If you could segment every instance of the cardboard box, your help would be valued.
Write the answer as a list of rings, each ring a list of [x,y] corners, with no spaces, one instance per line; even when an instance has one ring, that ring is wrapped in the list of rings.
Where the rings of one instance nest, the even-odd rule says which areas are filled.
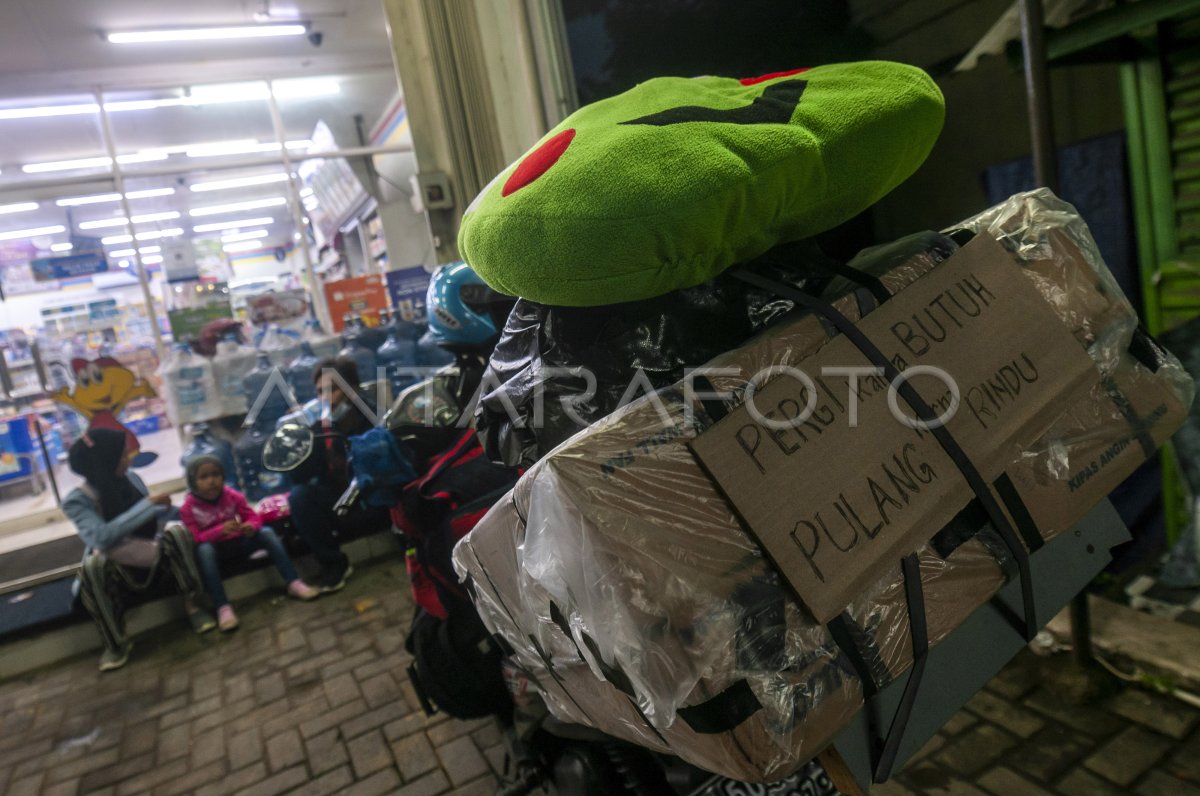
[[[471,580],[484,621],[515,649],[515,659],[535,673],[555,714],[653,748],[665,746],[696,765],[742,780],[780,780],[822,750],[862,704],[863,686],[819,618],[843,610],[875,680],[883,684],[906,672],[913,657],[899,556],[914,551],[919,556],[930,644],[936,644],[996,592],[1005,579],[1008,553],[988,526],[950,550],[928,541],[974,497],[936,445],[878,411],[887,385],[864,379],[858,406],[863,442],[846,434],[847,386],[839,393],[819,386],[813,428],[776,441],[760,431],[756,465],[738,438],[743,409],[715,423],[682,384],[630,405],[580,433],[538,462],[456,548],[456,563]],[[1047,539],[1069,527],[1180,426],[1192,389],[1177,361],[1148,343],[1131,353],[1136,316],[1107,273],[1095,269],[1099,257],[1079,217],[1049,194],[1026,194],[980,217],[978,238],[941,265],[920,254],[880,277],[894,297],[861,322],[889,357],[900,352],[955,368],[966,385],[962,411],[948,426],[989,482],[1006,473]],[[748,379],[765,365],[804,366],[854,356],[812,316],[789,319],[709,364],[712,387],[743,396]],[[755,537],[798,547],[789,537],[800,519],[843,517],[852,522],[836,540],[852,552],[823,550],[773,567]],[[943,314],[944,334],[913,319],[963,282],[988,289],[996,299],[960,329]],[[786,398],[801,401],[795,382],[777,380],[760,389],[758,403],[768,409]],[[876,506],[869,477],[899,505],[879,496],[890,521],[875,531],[862,506]],[[713,470],[738,507],[737,514],[688,448],[693,443],[719,464]],[[860,296],[850,294],[834,303],[845,316],[859,321]],[[912,383],[928,399],[938,399],[940,385],[921,379]],[[946,339],[925,351],[914,335]]]

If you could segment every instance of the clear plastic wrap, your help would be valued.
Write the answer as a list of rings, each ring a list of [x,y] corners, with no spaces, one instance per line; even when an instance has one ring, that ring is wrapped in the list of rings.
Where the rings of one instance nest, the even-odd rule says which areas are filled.
[[[630,404],[569,439],[536,464],[455,549],[456,567],[471,582],[477,607],[489,628],[505,639],[556,715],[659,750],[669,750],[694,764],[742,781],[780,780],[822,750],[863,704],[863,686],[825,628],[792,599],[686,445],[713,422],[702,406],[687,406],[682,383]],[[1100,381],[1072,398],[1037,440],[996,440],[998,449],[1012,455],[1009,471],[1046,539],[1067,529],[1179,425],[1193,396],[1190,380],[1174,358],[1136,331],[1136,316],[1106,270],[1085,226],[1069,206],[1041,190],[1017,196],[962,226],[1002,241],[1058,316],[1093,357]],[[947,545],[936,537],[918,549],[929,639],[935,645],[996,592],[1012,569],[995,532],[985,525]],[[847,607],[858,648],[881,685],[903,674],[913,660],[903,580],[898,563]],[[798,365],[826,342],[832,332],[812,315],[793,315],[743,345],[709,362],[711,368],[735,368],[710,376],[714,387],[740,393],[750,376],[768,365]],[[893,294],[935,270],[939,259],[924,250],[899,263],[882,256],[871,259],[884,286]],[[1083,481],[1071,500],[1047,499],[1084,463],[1106,454],[1113,463]],[[858,289],[833,301],[838,310],[855,321],[873,306],[869,293]]]
[[[714,356],[738,345],[793,310],[793,302],[725,274],[709,282],[651,299],[601,307],[553,307],[520,299],[510,314],[502,336],[490,359],[483,383],[496,385],[481,397],[474,420],[489,458],[513,466],[528,466],[587,425],[611,413],[621,403],[635,374],[641,374],[654,389],[666,388],[683,377],[688,367],[699,366]],[[752,271],[788,285],[813,290],[829,281],[826,260],[813,246],[796,244],[773,251],[748,266]],[[949,238],[928,231],[866,252],[857,267],[880,272],[896,258],[903,260],[912,251],[925,250],[944,258],[958,247]],[[854,287],[838,279],[836,296],[852,291]]]

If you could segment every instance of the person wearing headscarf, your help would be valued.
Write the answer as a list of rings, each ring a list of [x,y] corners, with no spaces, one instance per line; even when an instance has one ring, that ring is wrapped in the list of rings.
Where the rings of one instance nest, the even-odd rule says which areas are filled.
[[[169,570],[184,597],[185,608],[193,629],[202,634],[216,626],[211,613],[200,607],[201,583],[194,558],[191,535],[178,520],[169,495],[151,495],[141,478],[128,471],[129,457],[124,433],[106,428],[93,428],[71,446],[68,457],[69,468],[84,479],[84,483],[69,493],[63,503],[63,511],[87,547],[79,576],[80,600],[96,623],[104,645],[99,667],[102,672],[118,668],[126,663],[132,645],[125,632],[123,599],[128,593],[143,591]]]
[[[224,466],[217,456],[201,454],[190,459],[186,464],[186,479],[189,492],[180,509],[181,521],[191,534],[196,545],[195,554],[200,574],[217,613],[218,628],[224,633],[237,629],[239,622],[225,591],[220,570],[221,560],[245,559],[260,551],[267,553],[285,583],[287,594],[301,600],[313,600],[320,592],[300,579],[281,541],[270,526],[265,526],[261,516],[249,504],[244,495],[226,483]]]
[[[350,357],[339,356],[322,360],[313,371],[313,380],[322,404],[322,417],[312,427],[319,439],[305,463],[290,472],[293,484],[289,496],[290,516],[294,526],[321,568],[312,585],[324,593],[342,590],[353,571],[348,557],[341,550],[339,534],[353,528],[387,528],[390,524],[387,509],[368,505],[359,500],[346,516],[339,516],[333,508],[350,483],[352,474],[348,465],[348,438],[369,431],[373,425],[364,413],[358,390],[360,382],[356,364]]]

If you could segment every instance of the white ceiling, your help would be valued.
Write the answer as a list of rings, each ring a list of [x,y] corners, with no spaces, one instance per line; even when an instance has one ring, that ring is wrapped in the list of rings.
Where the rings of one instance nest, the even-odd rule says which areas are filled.
[[[105,32],[130,29],[240,24],[253,24],[255,11],[263,5],[261,0],[0,0],[0,99],[92,90],[93,86],[131,88],[349,72],[392,67],[381,0],[272,0],[269,6],[273,21],[310,20],[311,30],[322,34],[323,42],[316,48],[304,37],[214,42],[114,45],[102,39]]]

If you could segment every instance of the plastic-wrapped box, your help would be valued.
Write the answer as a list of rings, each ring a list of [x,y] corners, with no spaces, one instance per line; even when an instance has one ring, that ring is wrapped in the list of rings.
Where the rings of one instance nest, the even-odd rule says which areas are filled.
[[[486,624],[509,645],[556,715],[680,757],[737,780],[780,780],[822,750],[863,704],[864,687],[857,670],[823,624],[793,596],[688,447],[715,422],[682,383],[631,404],[569,439],[534,466],[457,547],[454,556]],[[1088,376],[1061,385],[1061,393],[1023,439],[994,439],[987,456],[999,458],[1045,539],[1070,527],[1179,426],[1192,400],[1192,383],[1174,358],[1137,330],[1136,315],[1106,269],[1083,222],[1071,207],[1044,190],[1017,196],[959,226],[1000,243],[1049,309],[1090,359]],[[927,527],[916,546],[929,644],[936,644],[993,595],[1013,570],[1009,550],[982,516],[972,514],[966,486],[945,498],[955,521]],[[847,627],[877,686],[903,675],[914,659],[904,581],[898,561],[892,561],[846,607]],[[837,338],[816,315],[793,315],[711,363],[713,387],[740,395],[750,377],[767,366],[799,366]],[[928,254],[917,254],[879,274],[883,285],[892,295],[946,271]],[[832,304],[856,324],[873,305],[862,290],[842,295]],[[828,462],[818,458],[806,464],[818,478]],[[985,352],[992,340],[974,341]]]

